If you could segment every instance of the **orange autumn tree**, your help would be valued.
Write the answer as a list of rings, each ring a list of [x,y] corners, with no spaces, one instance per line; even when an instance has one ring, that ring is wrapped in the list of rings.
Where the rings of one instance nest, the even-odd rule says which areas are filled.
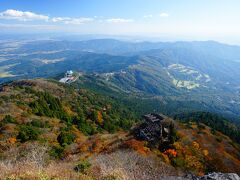
[[[125,144],[126,147],[134,150],[143,155],[147,155],[150,151],[150,149],[146,147],[145,146],[145,142],[136,140],[134,139],[133,139],[126,141]]]
[[[101,112],[99,111],[97,111],[97,121],[101,126],[103,123],[103,117]]]
[[[8,139],[7,142],[11,144],[15,144],[17,141],[18,140],[14,137],[12,137]]]
[[[165,151],[164,154],[168,155],[170,157],[176,157],[177,155],[177,154],[176,150],[172,149],[169,149]]]
[[[97,124],[102,125],[103,125],[103,116],[101,112],[102,111],[98,111],[94,110],[92,112],[92,118]]]

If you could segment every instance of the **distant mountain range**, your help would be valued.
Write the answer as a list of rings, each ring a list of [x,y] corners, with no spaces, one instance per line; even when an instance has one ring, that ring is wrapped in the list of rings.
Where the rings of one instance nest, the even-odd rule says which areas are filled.
[[[171,113],[176,113],[186,111],[203,110],[215,112],[237,119],[240,115],[240,47],[217,43],[213,41],[199,42],[186,42],[164,43],[139,42],[139,43],[126,42],[110,39],[97,39],[99,40],[77,41],[58,41],[54,40],[34,41],[8,41],[0,44],[0,82],[2,83],[10,80],[26,78],[47,77],[59,77],[66,71],[70,69],[84,74],[77,83],[80,86],[87,86],[106,93],[119,94],[124,94],[130,97],[145,98],[154,103],[156,111],[163,111]]]

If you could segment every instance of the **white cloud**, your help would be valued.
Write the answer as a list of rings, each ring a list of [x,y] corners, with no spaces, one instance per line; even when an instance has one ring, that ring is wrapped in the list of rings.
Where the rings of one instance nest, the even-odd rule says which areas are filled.
[[[69,20],[70,20],[70,18],[64,17],[55,17],[51,19],[53,23],[54,22],[63,22]]]
[[[49,17],[45,15],[38,14],[28,11],[21,11],[10,9],[7,10],[2,12],[0,12],[0,19],[10,19],[22,21],[28,21],[37,20],[41,20],[48,21],[49,19]]]
[[[158,14],[154,15],[150,14],[145,15],[142,17],[148,19],[146,18],[150,19],[148,18],[153,18],[158,17],[165,18],[169,17],[169,14],[167,13],[163,13],[165,12]]]
[[[0,12],[0,19],[14,20],[23,21],[38,21],[40,20],[45,21],[49,23],[51,22],[54,23],[59,23],[75,25],[79,25],[87,23],[94,21],[99,17],[95,16],[93,17],[95,18],[83,17],[59,17],[50,17],[45,15],[39,14],[33,12],[27,11],[23,11],[11,9],[9,9],[2,12]],[[102,21],[101,18],[99,21],[111,23],[129,23],[135,21],[132,19],[117,18],[105,19],[103,17]]]
[[[169,17],[169,14],[167,13],[160,13],[159,16],[162,17]]]
[[[34,13],[29,11],[21,11],[12,9],[8,9],[8,10],[1,12],[0,13],[0,19],[14,20],[25,21],[29,21],[40,20],[48,22],[50,21],[55,23],[60,22],[64,23],[65,24],[72,24],[77,25],[93,21],[95,19],[91,18],[84,18],[86,17],[79,18],[61,17],[55,17],[51,18],[48,16],[43,15]]]
[[[114,18],[110,19],[105,20],[109,23],[127,23],[135,21],[133,19],[129,19],[117,18]]]
[[[72,24],[77,25],[86,23],[91,22],[95,19],[91,18],[78,18],[62,17],[54,17],[53,19],[52,17],[52,22],[61,22],[67,24]]]
[[[149,15],[145,15],[142,17],[147,18],[153,18],[153,15],[151,14],[147,14]]]
[[[70,19],[63,22],[66,24],[72,24],[77,25],[86,23],[91,22],[94,20],[91,18],[70,18]]]

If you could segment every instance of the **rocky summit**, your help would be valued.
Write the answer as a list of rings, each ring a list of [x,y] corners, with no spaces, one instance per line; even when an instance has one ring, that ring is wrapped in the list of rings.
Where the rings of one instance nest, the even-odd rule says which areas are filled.
[[[225,173],[227,174],[221,173],[217,173],[213,172],[215,173],[211,173],[201,177],[192,178],[198,180],[240,180],[240,178],[237,174],[233,173]]]

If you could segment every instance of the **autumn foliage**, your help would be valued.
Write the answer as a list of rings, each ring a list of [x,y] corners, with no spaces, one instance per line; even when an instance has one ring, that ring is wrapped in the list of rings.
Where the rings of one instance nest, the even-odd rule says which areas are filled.
[[[17,141],[17,139],[13,137],[12,137],[8,139],[8,143],[13,144],[15,144]]]
[[[99,111],[97,111],[97,121],[101,126],[103,123],[103,117],[101,112]]]
[[[165,151],[164,154],[168,155],[170,157],[176,157],[177,155],[177,151],[173,149],[169,149]]]
[[[132,140],[129,140],[125,142],[125,146],[129,148],[134,150],[143,155],[147,155],[150,151],[150,149],[144,146],[145,144],[145,142],[136,140],[134,139],[130,139]]]

